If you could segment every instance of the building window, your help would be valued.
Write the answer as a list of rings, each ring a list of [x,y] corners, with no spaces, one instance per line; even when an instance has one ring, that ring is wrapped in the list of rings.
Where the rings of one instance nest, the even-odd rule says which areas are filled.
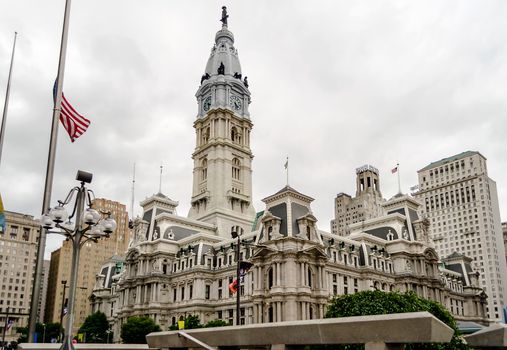
[[[241,308],[240,311],[240,324],[243,325],[245,324],[245,308]]]
[[[238,158],[234,158],[232,161],[232,178],[236,180],[240,180],[240,162]]]
[[[237,131],[236,127],[232,127],[231,132],[231,140],[235,143],[241,144],[241,134]]]
[[[30,231],[30,229],[28,228],[24,228],[23,231],[23,237],[22,237],[24,241],[29,241]]]
[[[201,180],[203,181],[207,179],[207,160],[205,157],[201,162]]]
[[[271,268],[268,272],[268,287],[270,290],[273,286],[273,269]]]
[[[233,309],[229,309],[228,312],[228,321],[231,326],[233,323],[233,311],[234,313]]]
[[[12,226],[10,232],[10,237],[11,239],[15,239],[17,238],[18,228],[17,226]]]
[[[209,143],[208,142],[210,138],[210,129],[208,126],[203,132],[203,144]]]
[[[211,289],[210,285],[206,285],[205,288],[205,299],[208,300],[210,299],[210,287]]]

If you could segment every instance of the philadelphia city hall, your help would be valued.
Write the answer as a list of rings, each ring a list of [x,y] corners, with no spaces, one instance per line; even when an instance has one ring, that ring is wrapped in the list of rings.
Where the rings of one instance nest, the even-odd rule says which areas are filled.
[[[251,99],[247,77],[243,76],[233,34],[228,28],[228,15],[223,7],[221,29],[215,34],[215,41],[197,92],[198,111],[194,123],[196,143],[192,158],[194,163],[191,207],[187,217],[177,216],[176,209],[178,203],[160,192],[140,202],[144,213],[133,222],[133,238],[124,259],[115,256],[103,265],[90,298],[94,311],[102,311],[107,315],[118,340],[120,326],[131,316],[148,315],[165,330],[187,316],[196,314],[203,323],[219,318],[231,324],[236,324],[236,295],[231,293],[229,286],[237,276],[236,247],[240,242],[240,260],[253,263],[240,286],[241,305],[238,320],[243,324],[323,318],[330,297],[368,290],[413,291],[422,297],[439,301],[459,320],[484,323],[486,295],[479,286],[477,273],[472,270],[469,258],[456,253],[446,258],[438,256],[429,237],[430,223],[420,215],[420,203],[411,196],[399,194],[380,204],[381,212],[378,216],[351,224],[346,235],[338,235],[320,230],[311,207],[313,199],[288,185],[263,199],[265,206],[262,211],[255,212],[252,203],[252,151],[250,147],[252,124],[249,106]],[[358,193],[379,192],[378,174],[372,166],[358,168]]]

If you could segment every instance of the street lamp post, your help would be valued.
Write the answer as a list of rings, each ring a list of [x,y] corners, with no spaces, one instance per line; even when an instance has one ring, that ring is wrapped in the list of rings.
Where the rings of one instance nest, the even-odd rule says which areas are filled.
[[[42,343],[45,343],[46,331],[46,324],[44,323],[42,324],[43,328],[43,336]]]
[[[74,303],[76,292],[80,249],[83,244],[89,240],[97,242],[99,238],[108,237],[116,228],[116,222],[107,212],[107,218],[102,218],[101,214],[94,209],[91,209],[93,192],[85,187],[85,183],[91,183],[93,174],[78,170],[76,180],[80,181],[80,185],[72,188],[64,201],[58,201],[58,206],[50,210],[50,212],[42,216],[41,220],[43,228],[48,230],[55,227],[61,230],[56,232],[63,235],[72,242],[72,257],[68,303],[68,313],[61,350],[73,350],[72,337],[72,327],[74,319]],[[75,193],[76,195],[75,202],[70,217],[64,206],[70,203]],[[71,219],[75,217],[75,223],[72,227]],[[85,205],[89,206],[85,211]]]
[[[240,237],[242,233],[243,229],[240,227],[236,227],[236,230],[231,232],[232,238],[237,238],[236,251],[236,264],[237,262],[236,271],[237,290],[236,293],[236,325],[240,325],[240,305],[241,283],[241,273],[240,250],[240,243],[241,245]]]
[[[9,320],[9,307],[7,307],[6,312],[5,322],[4,324],[2,338],[2,344],[1,342],[2,349],[4,349],[4,345],[5,341],[6,332]]]
[[[110,328],[106,330],[107,338],[107,344],[109,344],[109,341],[110,335],[112,331],[112,329]]]
[[[60,339],[58,339],[62,341],[64,333],[63,335],[64,330],[63,325],[64,308],[65,304],[65,297],[67,286],[67,282],[66,280],[62,280],[61,283],[63,286],[63,291],[61,307],[60,318],[60,328],[61,326]]]

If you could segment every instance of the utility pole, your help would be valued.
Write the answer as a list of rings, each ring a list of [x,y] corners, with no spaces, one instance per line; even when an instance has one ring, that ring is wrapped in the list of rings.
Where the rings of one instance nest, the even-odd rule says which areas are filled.
[[[232,238],[237,238],[236,251],[236,261],[237,265],[236,272],[237,290],[236,291],[236,325],[240,325],[240,311],[241,277],[241,261],[240,256],[241,236],[243,232],[243,228],[236,226],[234,231],[231,232]]]
[[[64,334],[63,323],[62,325],[64,313],[65,300],[66,288],[68,288],[67,286],[67,282],[66,280],[62,280],[61,283],[63,286],[63,291],[61,307],[60,318],[60,330],[61,328],[60,335],[60,340],[63,339]]]
[[[6,314],[6,316],[3,329],[2,340],[2,349],[4,348],[5,338],[7,328],[9,321],[9,307],[7,307]]]

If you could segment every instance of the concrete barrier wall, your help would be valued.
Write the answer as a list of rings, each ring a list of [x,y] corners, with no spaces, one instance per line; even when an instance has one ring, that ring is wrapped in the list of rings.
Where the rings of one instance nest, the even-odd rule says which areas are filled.
[[[148,350],[148,344],[99,344],[101,343],[93,344],[79,343],[74,345],[76,350]],[[18,349],[23,350],[57,350],[61,347],[61,343],[22,343],[18,345]]]
[[[180,331],[154,332],[148,335],[147,340],[150,348],[163,349],[200,347],[205,344],[211,349],[226,347],[274,347],[278,349],[300,345],[321,344],[366,344],[367,349],[399,348],[399,344],[410,343],[450,342],[453,334],[453,330],[428,312],[411,313],[365,316],[325,319],[256,324],[215,328],[195,329]]]
[[[75,344],[75,350],[130,350],[165,349],[204,348],[211,350],[226,348],[264,348],[274,350],[294,349],[304,345],[319,344],[365,344],[366,350],[387,350],[400,349],[404,343],[442,343],[449,342],[453,335],[453,330],[428,312],[365,316],[258,324],[212,328],[195,329],[179,331],[156,332],[147,335],[147,344]],[[58,350],[62,344],[45,344],[23,343],[19,345],[20,350]]]

